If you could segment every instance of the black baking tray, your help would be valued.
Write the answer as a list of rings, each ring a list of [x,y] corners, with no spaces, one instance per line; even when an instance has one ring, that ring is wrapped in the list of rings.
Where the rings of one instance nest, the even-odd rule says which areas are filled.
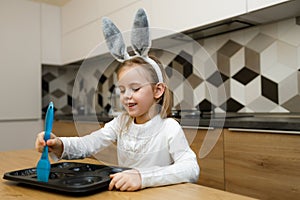
[[[51,164],[51,168],[48,182],[38,182],[37,177],[36,168],[31,168],[23,169],[15,171],[8,172],[4,174],[3,178],[7,180],[13,181],[35,187],[63,192],[71,194],[77,194],[81,193],[84,194],[101,191],[107,190],[110,182],[110,178],[109,175],[129,169],[130,168],[125,168],[113,166],[101,165],[84,163],[76,162],[61,162],[57,163]]]

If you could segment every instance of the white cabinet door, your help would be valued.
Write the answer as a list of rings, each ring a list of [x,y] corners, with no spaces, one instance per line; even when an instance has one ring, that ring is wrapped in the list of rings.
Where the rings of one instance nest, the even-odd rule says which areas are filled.
[[[40,37],[40,4],[29,1],[11,0],[0,0],[0,25],[1,29],[0,34],[0,91],[1,95],[0,108],[0,120],[6,120],[39,119],[41,118],[41,57],[40,50],[41,46]]]
[[[98,0],[89,0],[85,1],[79,0],[72,0],[62,8],[61,14],[62,20],[62,63],[64,64],[74,62],[86,58],[99,44],[104,42],[104,38],[102,32],[102,27],[101,20],[103,16],[110,16],[115,14],[113,13],[117,13],[124,8],[131,7],[132,4],[135,4],[136,0],[112,0],[108,1]],[[127,20],[128,17],[117,14],[117,18],[123,20]],[[95,53],[99,54],[107,53],[107,49],[101,49]]]
[[[47,4],[42,3],[41,6],[41,37],[42,59],[42,63],[45,64],[60,65],[62,64],[61,55],[61,16],[61,11],[60,7],[54,6]]]
[[[247,0],[247,12],[249,12],[253,11],[267,7],[278,4],[280,3],[290,1],[288,0]]]
[[[63,34],[65,34],[75,30],[95,21],[102,17],[118,11],[118,10],[131,4],[138,0],[108,0],[110,1],[102,0],[72,0],[62,7],[62,30]]]
[[[99,43],[104,40],[103,37],[100,20],[96,20],[95,22],[87,24],[87,25],[81,28],[62,36],[62,60],[63,64],[74,62],[86,58],[93,49],[96,48]]]
[[[81,28],[87,24],[97,19],[98,15],[98,10],[97,3],[98,5],[98,0],[83,0],[85,1],[79,0],[71,0],[71,1],[66,4],[66,5],[62,7],[62,13],[61,11],[62,17],[62,31],[63,35],[64,35],[73,31]]]
[[[160,27],[164,29],[168,29],[172,30],[176,32],[180,32],[205,25],[225,19],[236,16],[246,13],[246,0],[228,0],[224,1],[216,0],[190,0],[180,1],[164,0],[156,1],[152,0],[151,26],[156,27]]]

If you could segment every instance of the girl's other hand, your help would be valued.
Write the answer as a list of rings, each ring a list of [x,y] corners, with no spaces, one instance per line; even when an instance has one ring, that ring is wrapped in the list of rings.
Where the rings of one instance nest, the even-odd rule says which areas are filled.
[[[121,191],[133,191],[141,189],[141,178],[140,173],[136,170],[132,169],[134,170],[127,170],[119,173],[113,174],[110,175],[111,180],[109,186],[109,190],[111,190],[114,188]]]

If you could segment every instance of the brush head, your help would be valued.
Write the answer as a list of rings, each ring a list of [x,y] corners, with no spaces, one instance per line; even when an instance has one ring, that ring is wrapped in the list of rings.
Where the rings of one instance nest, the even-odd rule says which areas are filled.
[[[48,182],[49,177],[50,173],[51,164],[50,164],[49,160],[41,159],[40,159],[37,166],[37,180],[41,182]]]

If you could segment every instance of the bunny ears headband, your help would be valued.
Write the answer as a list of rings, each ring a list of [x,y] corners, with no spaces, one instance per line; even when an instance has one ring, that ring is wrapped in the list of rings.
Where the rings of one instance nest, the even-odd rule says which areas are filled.
[[[149,28],[147,16],[144,9],[139,9],[136,14],[133,25],[131,35],[131,42],[135,55],[136,56],[130,56],[127,51],[122,35],[120,31],[110,19],[106,17],[102,19],[103,27],[103,31],[107,46],[109,50],[113,57],[121,63],[127,60],[131,59],[135,57],[140,57],[146,62],[150,64],[154,69],[157,75],[159,82],[163,82],[163,78],[162,73],[157,63],[152,59],[148,57],[148,53],[151,46],[151,41],[149,32]]]

